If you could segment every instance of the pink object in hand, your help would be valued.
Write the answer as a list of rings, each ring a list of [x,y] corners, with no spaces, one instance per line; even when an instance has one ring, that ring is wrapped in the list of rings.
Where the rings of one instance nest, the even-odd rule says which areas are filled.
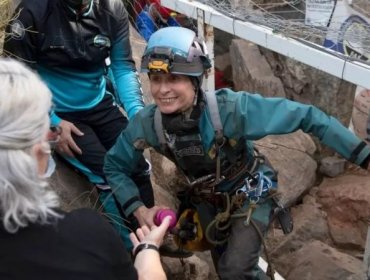
[[[162,223],[163,219],[167,216],[171,216],[172,218],[170,222],[169,229],[171,229],[176,226],[177,220],[175,211],[174,211],[170,209],[162,209],[158,210],[154,218],[154,223],[158,226]]]

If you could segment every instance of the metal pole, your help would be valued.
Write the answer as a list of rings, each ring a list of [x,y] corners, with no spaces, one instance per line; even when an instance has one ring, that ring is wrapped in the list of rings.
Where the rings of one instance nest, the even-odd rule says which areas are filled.
[[[364,264],[366,272],[367,279],[370,280],[370,217],[368,220],[368,229],[366,241],[365,245],[364,260]]]
[[[204,12],[203,10],[198,8],[197,11],[197,19],[198,37],[204,40],[206,44],[207,49],[209,58],[211,60],[212,66],[212,67],[204,78],[202,86],[202,88],[205,93],[209,91],[213,91],[215,90],[215,86],[214,63],[214,33],[213,26],[209,25],[204,22]]]

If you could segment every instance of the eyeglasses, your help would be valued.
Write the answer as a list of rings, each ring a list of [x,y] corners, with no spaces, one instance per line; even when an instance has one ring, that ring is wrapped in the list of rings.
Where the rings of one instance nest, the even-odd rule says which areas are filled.
[[[53,150],[56,146],[59,141],[61,133],[62,133],[62,128],[58,126],[50,126],[47,136],[47,140],[49,144],[51,149]]]

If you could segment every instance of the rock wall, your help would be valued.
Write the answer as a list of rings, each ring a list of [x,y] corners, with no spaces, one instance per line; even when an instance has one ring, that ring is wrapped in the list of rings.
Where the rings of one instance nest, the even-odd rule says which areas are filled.
[[[231,41],[230,50],[230,58],[232,66],[233,79],[236,90],[243,90],[253,92],[257,92],[265,96],[278,96],[285,97],[300,102],[314,105],[321,109],[325,112],[336,117],[347,126],[351,117],[356,86],[340,79],[289,58],[280,55],[241,39],[235,39]]]

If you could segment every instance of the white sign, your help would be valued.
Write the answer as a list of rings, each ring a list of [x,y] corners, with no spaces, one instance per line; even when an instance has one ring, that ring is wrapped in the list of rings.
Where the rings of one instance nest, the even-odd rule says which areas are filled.
[[[306,4],[305,23],[306,25],[315,26],[324,26],[324,27],[328,26],[329,21],[333,11],[335,5],[335,1],[333,0],[306,0]]]

